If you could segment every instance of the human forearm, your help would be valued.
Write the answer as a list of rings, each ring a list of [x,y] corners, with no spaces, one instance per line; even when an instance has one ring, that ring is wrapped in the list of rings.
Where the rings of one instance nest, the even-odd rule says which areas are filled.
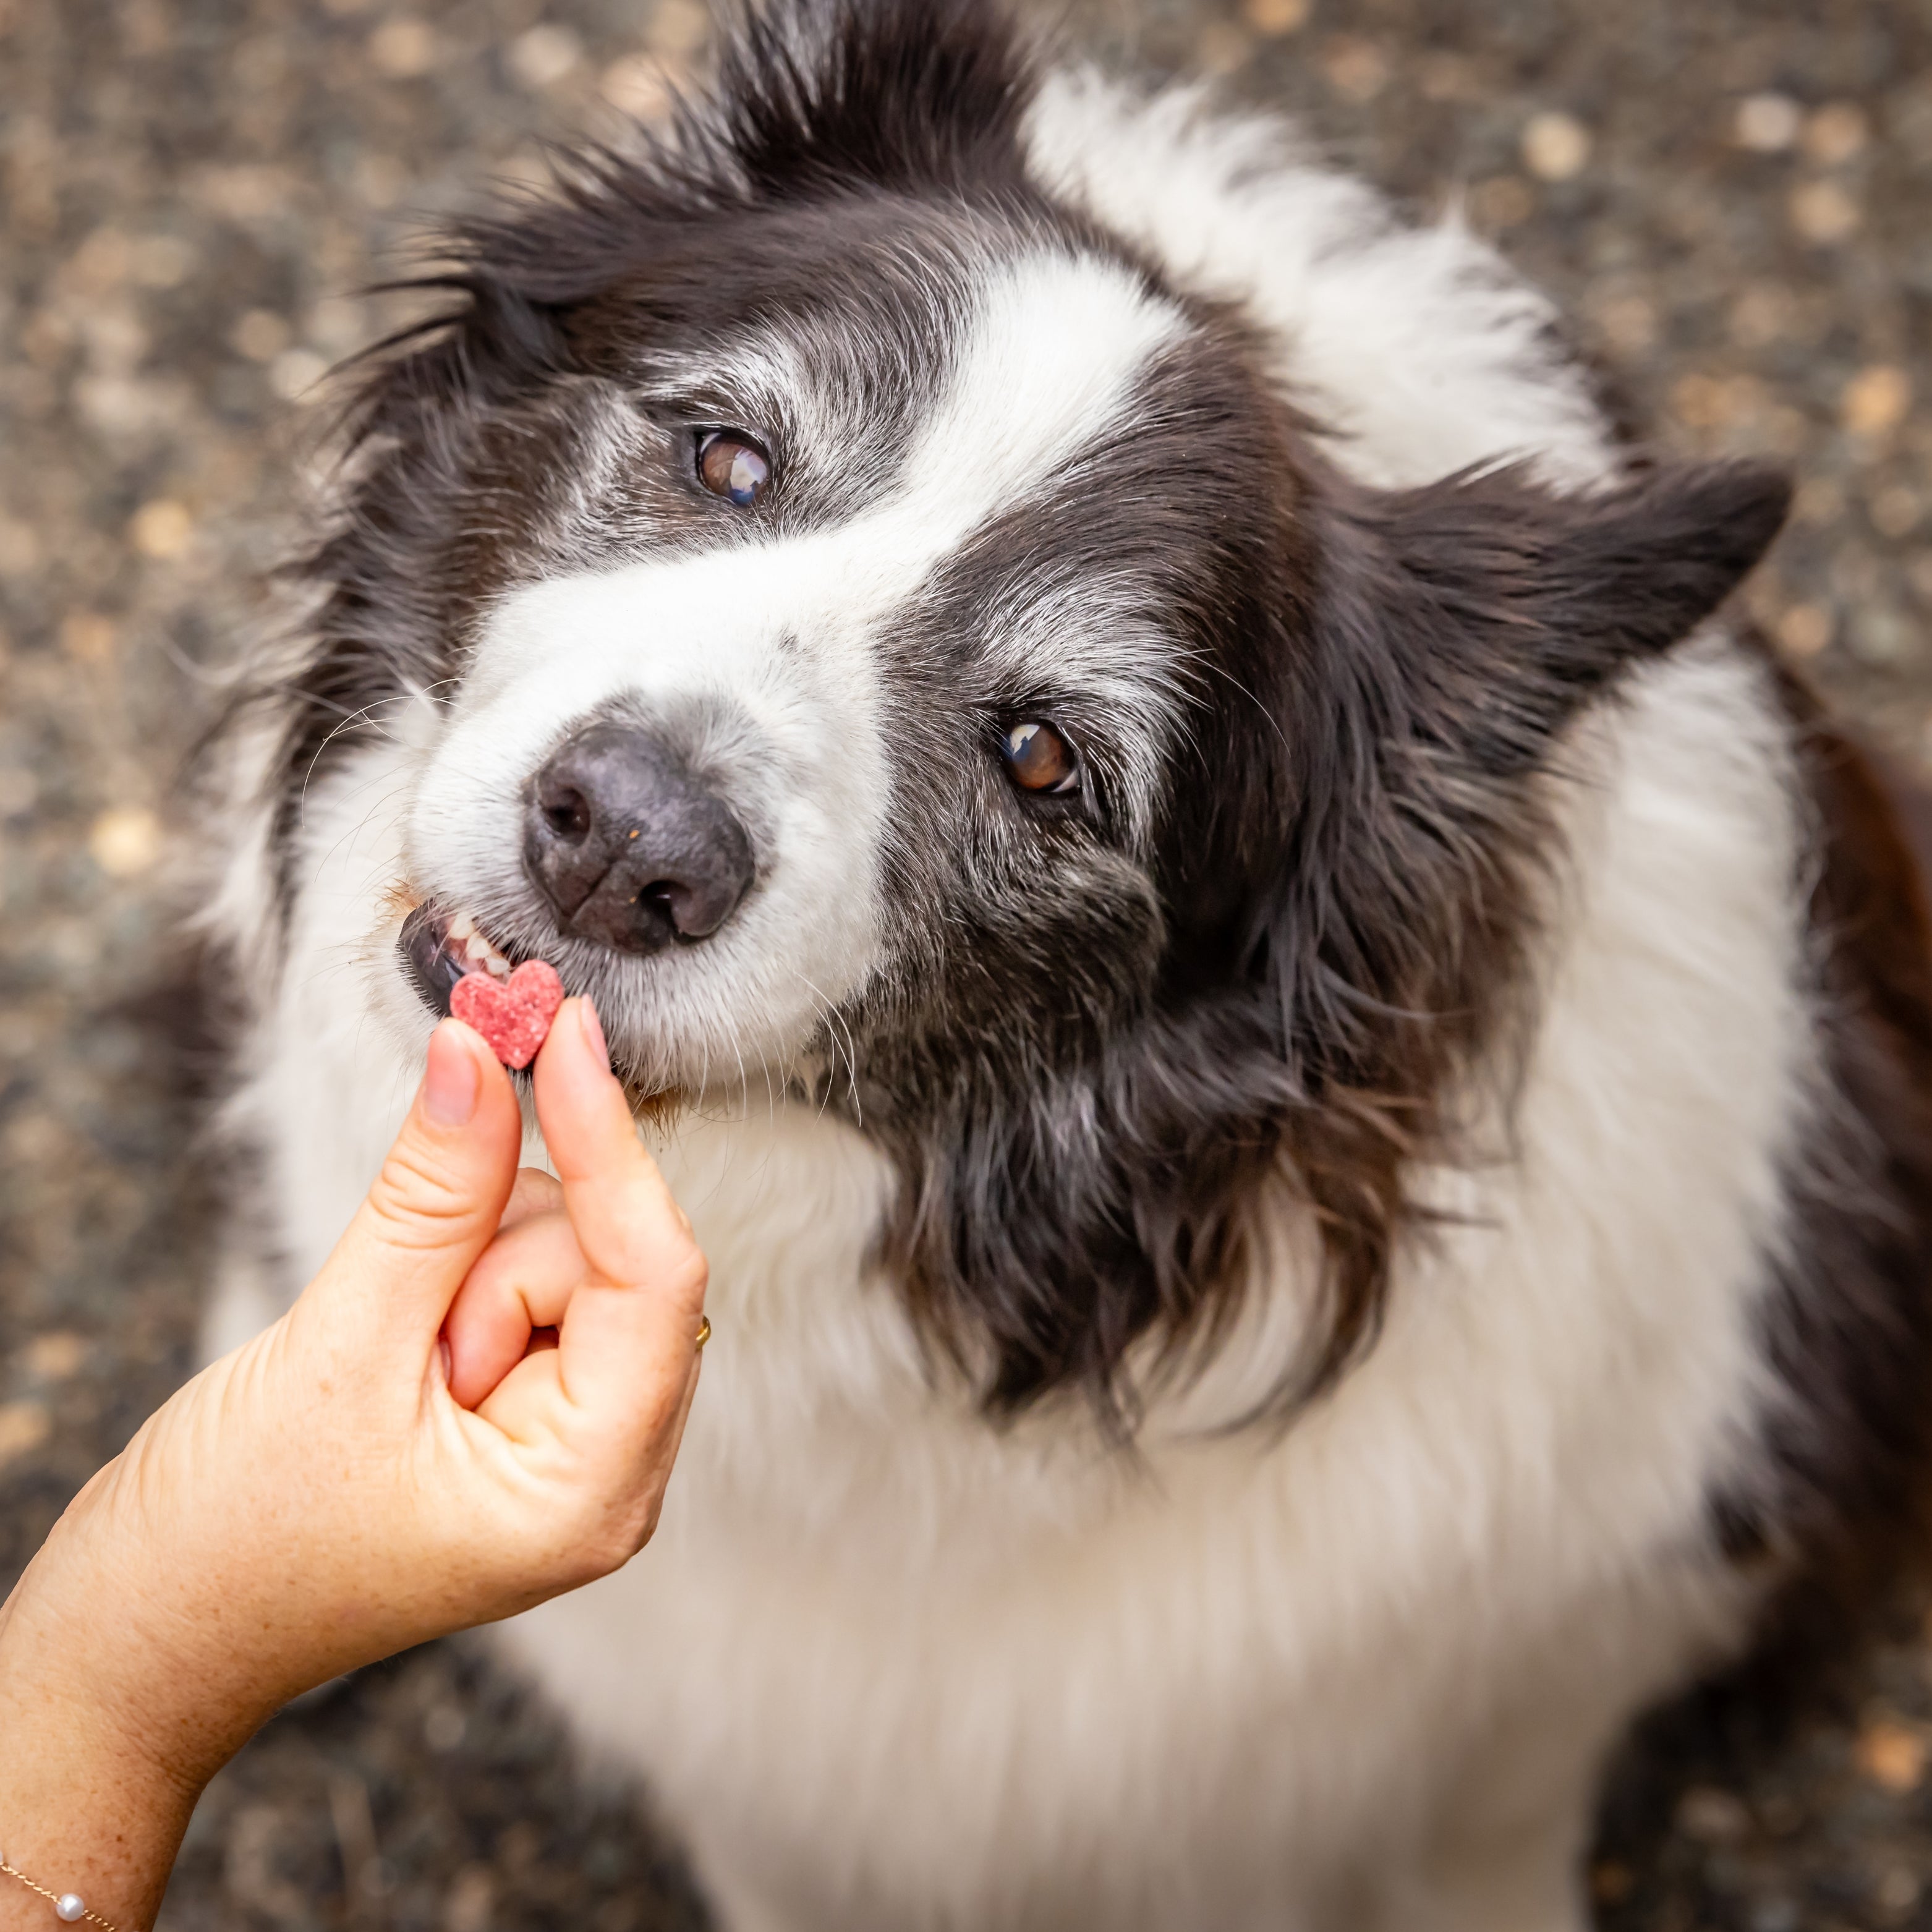
[[[122,1932],[141,1932],[152,1924],[202,1780],[198,1771],[170,1764],[151,1738],[138,1735],[141,1720],[90,1684],[90,1644],[84,1630],[62,1639],[55,1592],[47,1593],[50,1564],[64,1560],[58,1546],[42,1553],[0,1614],[0,1850],[7,1864],[55,1895],[78,1894],[88,1911]],[[16,1877],[0,1874],[0,1932],[43,1932],[58,1923],[53,1904]],[[111,1630],[111,1605],[101,1626]]]

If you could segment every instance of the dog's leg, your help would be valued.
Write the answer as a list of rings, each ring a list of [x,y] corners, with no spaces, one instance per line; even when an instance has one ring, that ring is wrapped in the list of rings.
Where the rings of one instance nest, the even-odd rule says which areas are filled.
[[[1373,1923],[1378,1932],[1585,1932],[1588,1924],[1582,1872],[1603,1754],[1623,1722],[1621,1700],[1599,1702],[1600,1684],[1562,1666],[1525,1671],[1522,1696],[1480,1736],[1468,1738],[1444,1752],[1435,1810],[1383,1882]]]
[[[712,1923],[722,1932],[806,1932],[806,1922],[788,1912],[764,1892],[747,1882],[740,1871],[713,1864],[693,1846],[694,1858]]]
[[[1580,1804],[1570,1813],[1533,1826],[1526,1824],[1513,1834],[1438,1842],[1419,1864],[1384,1892],[1376,1932],[1586,1932],[1589,1922],[1582,1893],[1581,1862],[1588,1813]]]

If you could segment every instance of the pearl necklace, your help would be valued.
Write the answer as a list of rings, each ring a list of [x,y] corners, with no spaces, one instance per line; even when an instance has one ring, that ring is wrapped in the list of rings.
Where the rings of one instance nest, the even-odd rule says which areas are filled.
[[[4,1852],[0,1852],[0,1873],[13,1877],[52,1904],[56,1918],[70,1924],[83,1920],[108,1932],[116,1932],[109,1921],[88,1909],[79,1894],[70,1892],[57,1894],[40,1885],[9,1863]]]

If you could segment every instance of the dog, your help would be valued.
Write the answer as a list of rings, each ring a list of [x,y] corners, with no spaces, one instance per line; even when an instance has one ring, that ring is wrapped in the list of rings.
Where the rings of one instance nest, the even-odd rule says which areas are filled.
[[[1919,1532],[1932,1365],[1932,974],[1918,877],[1886,784],[1733,604],[1786,512],[1785,480],[1750,464],[1662,464],[1615,436],[1547,304],[1460,225],[1411,228],[1271,121],[1061,62],[988,0],[782,0],[727,34],[713,89],[637,145],[564,164],[554,193],[459,230],[428,320],[385,344],[361,374],[297,623],[256,651],[218,751],[226,855],[206,916],[250,1003],[225,1118],[248,1162],[212,1348],[266,1319],[324,1256],[381,1160],[456,976],[542,956],[596,1004],[641,1123],[710,1256],[716,1339],[656,1544],[623,1573],[506,1625],[498,1648],[566,1713],[587,1750],[643,1776],[731,1932],[946,1928],[1554,1932],[1587,1922],[1580,1868],[1604,1761],[1638,1713],[1826,1600],[1878,1588]]]

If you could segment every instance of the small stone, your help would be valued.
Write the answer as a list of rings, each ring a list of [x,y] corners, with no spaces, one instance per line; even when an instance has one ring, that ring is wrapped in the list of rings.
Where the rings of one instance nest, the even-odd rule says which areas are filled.
[[[248,360],[262,363],[271,362],[289,344],[292,331],[286,318],[270,310],[257,308],[244,311],[230,332],[228,340],[230,346]]]
[[[153,812],[142,808],[116,808],[102,813],[95,820],[89,833],[88,850],[98,866],[110,878],[125,880],[140,877],[151,870],[162,849],[160,826]]]
[[[1829,245],[1844,240],[1856,230],[1862,218],[1858,204],[1838,182],[1827,180],[1804,183],[1793,190],[1789,200],[1789,212],[1793,226],[1804,240],[1820,245]]]
[[[170,235],[152,235],[137,238],[130,244],[129,266],[131,278],[141,287],[159,291],[181,286],[194,272],[199,261],[195,250],[188,242]]]
[[[194,536],[194,520],[186,506],[172,498],[158,498],[142,505],[130,522],[129,536],[136,550],[144,556],[159,562],[178,559],[188,549]]]
[[[1202,72],[1216,76],[1233,74],[1250,57],[1252,50],[1250,38],[1240,26],[1229,21],[1216,21],[1209,22],[1202,31],[1196,47],[1196,61]]]
[[[1738,145],[1755,152],[1770,153],[1786,151],[1796,143],[1804,120],[1798,102],[1780,93],[1764,92],[1751,95],[1738,104],[1733,131]]]
[[[687,60],[704,47],[710,32],[710,15],[700,0],[661,0],[647,32],[650,46],[657,52],[682,60]]]
[[[1805,122],[1802,140],[1807,156],[1826,166],[1840,166],[1859,154],[1868,140],[1868,126],[1864,111],[1850,102],[1838,102],[1820,107]]]
[[[29,1376],[52,1382],[68,1380],[77,1371],[86,1354],[88,1346],[84,1336],[69,1331],[53,1331],[36,1338],[22,1352],[22,1360]]]
[[[644,121],[652,118],[668,105],[674,83],[663,62],[648,55],[636,55],[616,61],[603,70],[598,87],[604,99],[620,112]]]
[[[1471,192],[1471,210],[1479,226],[1492,230],[1503,230],[1519,225],[1534,214],[1536,205],[1534,192],[1528,183],[1518,176],[1507,174],[1479,182]]]
[[[1526,165],[1538,178],[1552,183],[1570,180],[1580,173],[1589,160],[1593,143],[1590,131],[1576,118],[1562,112],[1544,112],[1533,116],[1522,131],[1520,145]]]
[[[1917,527],[1923,516],[1924,504],[1918,493],[1904,484],[1891,484],[1880,490],[1872,499],[1869,511],[1873,524],[1881,535],[1895,540],[1908,536]]]
[[[1760,348],[1780,340],[1791,331],[1793,306],[1788,292],[1773,284],[1758,283],[1745,288],[1732,303],[1729,318],[1731,337],[1741,346],[1749,349]]]
[[[1335,36],[1328,44],[1323,57],[1324,70],[1331,87],[1349,101],[1360,104],[1373,99],[1384,90],[1390,75],[1387,57],[1373,42],[1355,35]]]
[[[1799,485],[1793,502],[1793,515],[1800,523],[1823,528],[1837,521],[1845,513],[1846,501],[1843,486],[1834,478],[1826,475],[1808,477]]]
[[[1924,1780],[1928,1759],[1928,1741],[1922,1733],[1887,1717],[1879,1716],[1869,1718],[1860,1728],[1854,1744],[1854,1761],[1861,1774],[1888,1792],[1900,1795],[1916,1790]]]
[[[0,1466],[39,1448],[52,1434],[52,1418],[45,1406],[31,1401],[17,1401],[0,1406]]]
[[[288,350],[275,357],[268,370],[269,385],[277,396],[286,401],[294,402],[304,399],[328,374],[329,364],[326,358],[310,349],[297,347]]]
[[[1919,1900],[1922,1888],[1919,1880],[1908,1868],[1895,1864],[1883,1873],[1874,1889],[1874,1900],[1887,1917],[1899,1918],[1910,1912]]]
[[[1708,430],[1720,427],[1730,418],[1726,383],[1723,378],[1694,371],[1679,378],[1672,386],[1669,399],[1672,415],[1690,428]]]
[[[1802,659],[1817,656],[1830,645],[1835,630],[1832,614],[1825,607],[1814,603],[1799,603],[1787,608],[1775,626],[1778,640],[1786,652],[1795,658]]]
[[[1265,38],[1279,38],[1299,32],[1306,23],[1311,11],[1310,0],[1244,0],[1242,16],[1250,29]]]
[[[496,1902],[496,1886],[494,1874],[487,1865],[471,1864],[458,1871],[445,1898],[442,1920],[442,1932],[488,1932]]]
[[[425,22],[403,16],[386,21],[371,34],[368,45],[370,59],[378,71],[388,78],[401,80],[417,78],[430,71],[436,59],[436,44],[432,30]]]
[[[462,1708],[452,1703],[438,1703],[430,1710],[424,1720],[424,1739],[431,1750],[440,1754],[454,1750],[461,1744],[466,1732],[466,1720]]]
[[[62,648],[67,654],[80,662],[98,664],[110,662],[114,655],[117,629],[112,620],[95,613],[80,611],[69,614],[62,622],[59,634]]]
[[[1627,356],[1640,354],[1654,346],[1659,336],[1658,320],[1655,304],[1640,294],[1624,294],[1604,301],[1595,310],[1598,323],[1612,350]]]
[[[39,567],[43,553],[38,535],[32,524],[0,514],[0,577],[24,577]]]
[[[1840,397],[1840,418],[1845,428],[1855,434],[1868,436],[1883,436],[1899,427],[1911,404],[1912,388],[1908,372],[1894,364],[1872,364],[1862,370],[1849,381]]]
[[[580,37],[569,28],[545,22],[530,28],[512,42],[505,58],[509,73],[520,86],[536,92],[549,88],[573,71],[581,62],[583,50]]]

